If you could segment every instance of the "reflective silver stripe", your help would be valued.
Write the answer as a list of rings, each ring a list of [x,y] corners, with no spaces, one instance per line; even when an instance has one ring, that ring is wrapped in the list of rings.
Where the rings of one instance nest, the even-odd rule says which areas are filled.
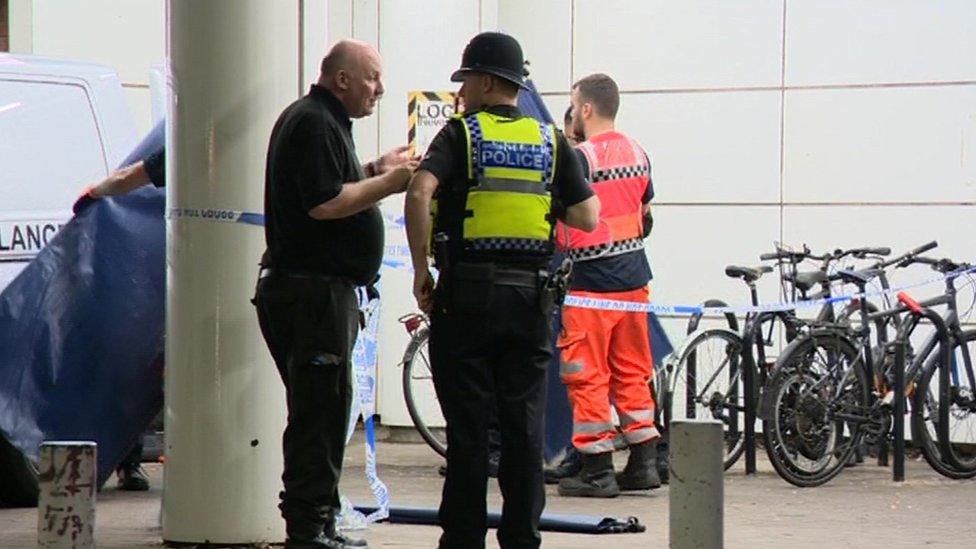
[[[623,434],[629,444],[638,444],[661,436],[658,430],[654,427],[649,427],[626,432]]]
[[[580,423],[574,423],[573,430],[573,434],[599,434],[610,431],[614,431],[614,424],[607,422],[582,422]]]
[[[568,250],[567,254],[572,261],[577,262],[610,257],[644,249],[643,238],[636,237],[631,239],[615,242],[611,244],[598,245]]]
[[[604,439],[578,447],[578,449],[581,453],[588,454],[598,454],[615,451],[615,447],[613,439]]]
[[[490,178],[484,178],[479,180],[477,186],[471,189],[472,192],[483,191],[496,191],[540,195],[549,195],[545,183],[514,179]]]
[[[579,362],[560,362],[560,374],[563,376],[575,374],[580,373],[584,368],[583,363]]]
[[[653,410],[643,410],[627,411],[618,409],[617,410],[622,427],[641,421],[649,421],[653,422],[654,413]]]

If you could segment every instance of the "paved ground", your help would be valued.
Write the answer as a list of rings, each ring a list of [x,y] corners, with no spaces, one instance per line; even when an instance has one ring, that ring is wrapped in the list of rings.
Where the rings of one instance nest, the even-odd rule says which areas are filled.
[[[868,548],[971,547],[975,531],[976,481],[953,481],[940,477],[923,462],[910,462],[907,482],[897,485],[890,482],[890,471],[870,464],[850,469],[825,487],[799,490],[779,479],[766,462],[760,461],[760,474],[747,478],[739,471],[726,473],[725,538],[727,547],[825,548],[841,547]],[[565,549],[587,548],[612,545],[613,549],[667,547],[668,489],[606,500],[561,498],[549,486],[547,512],[639,517],[648,528],[647,533],[602,536],[544,533],[543,547]],[[99,496],[96,533],[99,548],[159,547],[161,543],[158,523],[163,467],[153,464],[147,467],[152,479],[152,490],[147,493],[124,493],[108,487]],[[440,459],[421,444],[379,443],[380,476],[388,485],[396,505],[437,506],[441,483],[435,469]],[[364,534],[374,548],[434,548],[439,532],[434,526],[374,525]],[[14,549],[36,547],[36,510],[32,509],[0,510],[0,547]],[[363,456],[358,446],[348,453],[343,489],[355,501],[369,501],[369,493],[363,477]],[[501,503],[496,484],[490,483],[490,506],[497,509]],[[488,547],[498,547],[491,531]]]

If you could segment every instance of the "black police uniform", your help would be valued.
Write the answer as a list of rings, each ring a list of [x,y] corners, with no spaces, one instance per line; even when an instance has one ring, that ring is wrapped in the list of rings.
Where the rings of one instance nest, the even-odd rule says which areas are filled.
[[[265,204],[267,250],[264,255],[255,300],[260,327],[287,391],[288,421],[283,437],[284,467],[280,507],[290,541],[310,540],[322,533],[333,538],[335,513],[340,506],[338,490],[351,397],[351,354],[359,328],[358,303],[354,287],[374,281],[380,267],[384,242],[383,220],[376,205],[346,218],[322,221],[313,219],[308,211],[340,194],[343,184],[364,179],[353,142],[350,118],[340,101],[325,88],[313,85],[309,93],[286,108],[274,126],[267,156]]]
[[[499,484],[505,501],[497,537],[503,547],[538,547],[542,539],[537,528],[545,499],[542,468],[543,420],[547,368],[551,360],[550,331],[552,303],[543,289],[550,255],[494,254],[464,250],[460,236],[464,191],[467,186],[467,143],[461,121],[453,120],[436,136],[419,167],[438,178],[438,213],[434,229],[449,236],[446,248],[436,250],[435,259],[440,272],[431,321],[430,353],[436,391],[448,426],[448,465],[439,517],[444,532],[439,544],[442,548],[473,548],[485,546],[489,410],[496,404],[501,438]],[[561,216],[561,209],[589,198],[593,193],[585,181],[578,162],[565,138],[559,135],[552,193],[554,214]],[[488,112],[510,118],[522,116],[515,106],[492,106]]]

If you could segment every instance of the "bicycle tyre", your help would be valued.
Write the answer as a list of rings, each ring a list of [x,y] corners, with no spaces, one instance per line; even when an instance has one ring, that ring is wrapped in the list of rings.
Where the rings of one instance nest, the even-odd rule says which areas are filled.
[[[967,479],[976,477],[976,467],[959,467],[943,456],[941,442],[937,440],[938,426],[938,415],[936,397],[937,391],[933,391],[933,379],[937,380],[940,355],[937,348],[926,361],[912,396],[911,425],[913,443],[919,447],[927,463],[940,474],[950,479]],[[963,331],[963,342],[967,345],[971,342],[976,342],[976,330]],[[955,350],[960,343],[957,339],[953,344],[953,356],[956,356]],[[972,462],[972,456],[962,462]],[[957,394],[962,388],[956,388]]]
[[[436,453],[446,458],[447,454],[447,443],[445,438],[437,436],[427,424],[415,398],[414,381],[420,379],[413,374],[421,368],[425,368],[430,372],[430,363],[427,354],[427,349],[429,337],[429,328],[423,326],[414,333],[408,345],[402,360],[402,385],[405,403],[412,422],[423,439]]]
[[[789,483],[799,487],[812,487],[824,484],[838,475],[859,444],[863,434],[861,427],[825,418],[832,402],[822,404],[807,395],[800,400],[789,401],[785,398],[795,382],[815,381],[814,386],[824,379],[837,376],[837,365],[828,365],[824,372],[813,372],[808,363],[816,354],[818,349],[825,349],[828,355],[839,352],[850,366],[840,372],[853,371],[855,386],[844,394],[848,405],[862,410],[867,408],[869,401],[870,381],[864,369],[857,364],[859,358],[854,343],[845,336],[830,332],[815,332],[800,337],[789,344],[778,361],[766,389],[769,411],[763,419],[766,452],[776,472]],[[819,429],[834,429],[828,440],[810,439],[804,436],[804,421],[810,426],[816,425],[810,418],[818,413],[822,413]],[[839,451],[829,449],[842,439],[845,424],[851,432],[846,445]],[[809,467],[802,467],[797,460],[801,456],[815,462]],[[821,466],[816,463],[826,458]],[[817,448],[821,444],[825,444],[825,448]]]
[[[743,390],[741,370],[733,374],[730,365],[741,366],[742,341],[739,335],[726,329],[710,329],[697,333],[683,350],[667,384],[667,390],[664,395],[664,417],[667,429],[671,420],[701,417],[720,420],[725,424],[723,466],[725,470],[729,469],[744,452],[744,434],[738,427],[744,423]],[[729,386],[724,394],[717,390],[710,399],[710,406],[700,401],[693,411],[688,406],[686,390],[691,380],[695,383],[696,400],[702,400],[703,391],[709,390],[712,382],[722,379],[724,374],[719,371],[727,368],[730,375],[735,378],[736,388],[734,393]],[[711,346],[716,345],[726,358],[716,367],[714,363],[716,356]],[[689,374],[692,363],[695,373]],[[684,407],[675,405],[684,402]],[[679,399],[679,393],[686,396]],[[699,391],[699,382],[703,383]],[[714,361],[706,365],[709,360]]]

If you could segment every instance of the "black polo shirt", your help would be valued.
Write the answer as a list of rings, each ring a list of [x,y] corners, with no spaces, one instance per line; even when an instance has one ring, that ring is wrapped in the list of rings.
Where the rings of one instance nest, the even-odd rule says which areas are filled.
[[[381,213],[376,205],[344,218],[320,221],[308,215],[311,209],[336,197],[345,183],[354,183],[364,178],[351,133],[352,123],[343,105],[333,94],[324,88],[313,85],[309,93],[286,108],[277,120],[271,135],[267,158],[265,192],[265,232],[267,249],[262,259],[262,265],[284,271],[297,271],[345,277],[357,284],[364,285],[374,280],[380,268],[384,246],[384,228]]]
[[[421,162],[419,169],[427,170],[437,178],[439,182],[436,196],[439,202],[439,210],[464,208],[463,202],[469,183],[467,172],[467,141],[462,121],[452,118],[435,137]],[[557,131],[556,163],[553,174],[552,203],[552,213],[556,218],[563,219],[567,207],[580,203],[594,194],[584,177],[579,161],[562,133]],[[444,226],[444,221],[441,217],[435,222],[436,230],[448,233],[452,243],[449,253],[455,259],[464,254],[465,259],[476,260],[482,259],[501,263],[538,264],[540,258],[533,256],[521,256],[517,254],[497,254],[465,252],[460,247],[461,216],[457,216],[452,226]],[[504,105],[486,107],[487,112],[509,118],[518,118],[524,116],[517,107]],[[547,264],[549,258],[543,258],[542,264]]]

